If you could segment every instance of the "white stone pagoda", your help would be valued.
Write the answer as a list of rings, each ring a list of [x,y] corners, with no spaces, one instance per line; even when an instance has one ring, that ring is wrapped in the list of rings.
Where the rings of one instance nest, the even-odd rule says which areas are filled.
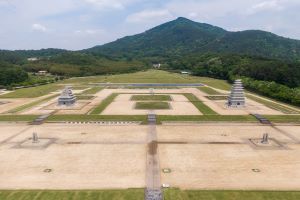
[[[62,92],[58,99],[58,105],[60,106],[64,105],[65,106],[70,106],[74,105],[75,101],[76,103],[76,98],[73,94],[71,88],[67,86]]]
[[[237,108],[246,106],[245,105],[245,98],[244,89],[242,84],[242,80],[239,79],[234,82],[231,92],[228,98],[227,106],[230,107]]]

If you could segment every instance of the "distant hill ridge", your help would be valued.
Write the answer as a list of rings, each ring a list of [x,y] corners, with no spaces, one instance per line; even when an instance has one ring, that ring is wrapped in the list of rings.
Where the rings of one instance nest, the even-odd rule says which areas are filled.
[[[205,52],[218,53],[232,53],[283,59],[296,60],[300,60],[300,40],[289,39],[276,35],[272,33],[258,30],[251,30],[235,32],[230,32],[218,27],[203,23],[198,23],[182,17],[177,18],[177,19],[158,26],[140,34],[125,37],[104,45],[94,47],[89,49],[83,50],[83,52],[90,52],[96,54],[112,55],[117,57],[123,55],[131,57],[148,56],[170,56],[183,55],[191,53]]]
[[[163,24],[146,31],[140,34],[125,37],[109,43],[78,51],[80,53],[89,53],[95,56],[106,56],[112,58],[126,58],[161,57],[175,57],[187,55],[191,53],[219,53],[238,54],[295,61],[300,61],[300,40],[291,39],[282,37],[269,32],[257,30],[250,30],[235,32],[227,31],[219,27],[204,23],[200,23],[181,17],[174,20]],[[54,56],[71,51],[56,49],[43,49],[41,50],[36,50],[0,51],[0,57],[16,55],[24,57]]]

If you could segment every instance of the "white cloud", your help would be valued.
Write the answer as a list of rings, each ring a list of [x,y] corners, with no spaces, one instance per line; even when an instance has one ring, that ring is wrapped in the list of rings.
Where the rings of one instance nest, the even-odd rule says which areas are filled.
[[[122,9],[126,8],[126,6],[140,0],[83,0],[87,3],[91,4],[97,8],[100,9]]]
[[[254,14],[258,12],[265,11],[279,11],[283,9],[284,9],[284,7],[282,3],[284,2],[282,1],[276,0],[272,0],[270,1],[265,1],[258,3],[254,5],[248,10],[248,14]]]
[[[126,22],[133,23],[141,23],[157,21],[163,21],[167,19],[172,19],[173,17],[173,15],[166,9],[162,9],[164,10],[146,10],[132,14],[127,17]]]
[[[76,30],[74,33],[79,36],[94,35],[103,34],[106,32],[102,29],[87,29],[83,30]]]
[[[33,30],[42,32],[46,32],[47,30],[48,29],[44,26],[40,24],[33,24],[32,27]]]
[[[6,49],[22,49],[56,47],[60,48],[75,49],[87,48],[96,45],[103,44],[124,36],[139,33],[160,24],[176,18],[180,16],[189,18],[195,21],[207,23],[222,27],[228,30],[234,30],[257,29],[268,30],[280,35],[296,38],[300,39],[300,28],[296,25],[300,23],[299,13],[300,7],[300,0],[190,0],[90,0],[0,0],[0,19],[7,19],[5,20],[0,20],[0,47]]]

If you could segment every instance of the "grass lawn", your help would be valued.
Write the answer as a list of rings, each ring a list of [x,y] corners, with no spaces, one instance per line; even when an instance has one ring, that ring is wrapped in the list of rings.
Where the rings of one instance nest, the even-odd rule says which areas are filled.
[[[94,96],[86,95],[75,95],[77,100],[90,100],[94,98]]]
[[[99,114],[104,111],[105,108],[114,101],[114,99],[120,94],[114,93],[110,95],[99,104],[90,114]]]
[[[217,191],[201,190],[197,191],[189,190],[185,190],[185,191],[177,189],[168,189],[164,191],[164,200],[296,200],[300,199],[300,192],[292,191]]]
[[[209,87],[198,87],[199,90],[209,95],[220,95],[222,94],[217,91]]]
[[[103,87],[95,87],[91,88],[82,92],[81,95],[92,95],[97,93],[103,89]]]
[[[201,101],[193,94],[189,93],[187,93],[183,95],[204,115],[217,115],[217,113],[211,109],[211,108],[207,106]]]
[[[147,116],[145,115],[135,115],[137,116],[129,115],[53,115],[49,117],[48,116],[47,121],[51,122],[60,121],[68,121],[73,122],[71,121],[78,122],[97,121],[142,121],[142,122],[144,125],[147,121]]]
[[[158,115],[157,118],[158,123],[160,123],[164,121],[179,121],[177,122],[184,121],[189,121],[202,122],[200,121],[207,122],[211,121],[214,122],[218,122],[216,121],[225,122],[257,122],[257,119],[251,115],[204,115],[200,116],[196,115],[180,115],[176,116],[164,115]]]
[[[172,100],[171,96],[167,95],[133,95],[131,99],[133,101],[172,101]]]
[[[92,191],[85,190],[79,191],[81,190],[75,191],[49,191],[45,190],[41,191],[38,190],[34,191],[17,190],[15,191],[0,191],[0,199],[3,200],[144,200],[144,189],[128,189],[126,190],[90,190]]]
[[[227,100],[228,97],[226,96],[206,96],[206,98],[207,98],[214,101],[215,100]]]
[[[183,75],[176,73],[172,73],[160,70],[149,70],[133,73],[116,75],[106,76],[97,76],[89,77],[73,78],[65,80],[62,83],[68,84],[73,83],[79,84],[98,83],[104,83],[108,82],[113,83],[201,83],[220,89],[226,90],[230,90],[231,86],[224,80],[215,79],[211,78],[203,77],[189,76]]]
[[[90,87],[83,85],[76,85],[71,87],[73,90],[84,90]]]
[[[21,106],[8,111],[7,113],[13,114],[19,112],[23,111],[37,105],[41,104],[50,100],[58,96],[56,93],[55,95],[51,95],[51,96],[37,101],[31,102],[33,103],[26,104]]]
[[[34,120],[39,116],[35,115],[0,115],[0,121],[20,121],[29,122]]]
[[[269,120],[269,121],[277,123],[300,123],[300,115],[265,115],[263,116]]]
[[[282,105],[275,102],[273,102],[266,100],[260,98],[255,96],[249,95],[247,95],[247,98],[251,99],[264,105],[272,109],[277,110],[286,114],[300,114],[300,112],[298,110]]]
[[[135,107],[135,109],[148,110],[159,110],[170,109],[170,106],[168,102],[136,102]]]
[[[35,87],[20,89],[16,90],[13,92],[7,94],[1,95],[0,94],[0,98],[31,98],[38,97],[42,96],[47,95],[51,92],[53,92],[61,88],[62,87],[54,84],[47,84],[49,85],[44,85]]]

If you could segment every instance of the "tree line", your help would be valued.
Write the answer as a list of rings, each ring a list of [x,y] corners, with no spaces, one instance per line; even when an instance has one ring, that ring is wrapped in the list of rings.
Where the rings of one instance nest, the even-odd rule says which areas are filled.
[[[300,62],[290,62],[259,57],[234,55],[226,54],[222,55],[212,54],[208,54],[196,55],[198,54],[186,56],[178,59],[171,59],[166,61],[166,68],[174,70],[190,70],[195,75],[223,79],[230,81],[238,78],[242,78],[246,88],[264,95],[289,103],[300,106]]]

